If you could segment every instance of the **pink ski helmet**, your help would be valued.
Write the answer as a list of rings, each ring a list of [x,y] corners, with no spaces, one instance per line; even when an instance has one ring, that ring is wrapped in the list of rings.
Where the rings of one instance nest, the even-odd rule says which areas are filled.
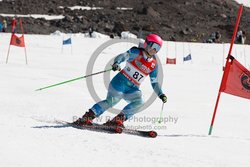
[[[145,49],[148,45],[149,46],[154,49],[157,51],[155,52],[158,52],[162,46],[163,42],[163,41],[160,36],[159,36],[155,34],[149,34],[146,38],[145,42],[144,43],[144,47]]]

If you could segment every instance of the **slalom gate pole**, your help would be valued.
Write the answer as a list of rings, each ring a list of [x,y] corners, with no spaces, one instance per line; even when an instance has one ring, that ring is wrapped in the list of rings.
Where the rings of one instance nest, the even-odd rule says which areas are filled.
[[[9,46],[6,59],[6,63],[7,65],[8,61],[10,50],[10,43]]]
[[[83,76],[69,80],[65,81],[55,84],[40,88],[35,90],[36,91],[38,91],[46,89],[60,85],[71,82],[82,79],[92,76],[103,73],[107,72],[112,70],[113,69],[109,69],[102,71],[98,72]]]
[[[243,9],[243,5],[241,4],[239,9],[238,11],[238,15],[234,29],[234,31],[231,41],[229,52],[227,58],[226,65],[225,69],[227,69],[226,67],[228,66],[229,60],[229,59],[231,55],[232,50],[236,35],[240,21],[241,16]],[[224,71],[220,87],[217,98],[215,106],[214,111],[211,122],[208,135],[211,135],[212,133],[212,131],[213,127],[216,114],[219,101],[221,93],[221,89],[223,84],[224,77],[228,77],[225,75],[225,71]]]
[[[25,43],[25,39],[23,42],[24,42],[24,46],[25,56],[26,66],[28,64],[27,55],[26,47]],[[21,17],[19,20],[22,33],[23,39],[24,37],[24,30],[22,22],[22,21]]]

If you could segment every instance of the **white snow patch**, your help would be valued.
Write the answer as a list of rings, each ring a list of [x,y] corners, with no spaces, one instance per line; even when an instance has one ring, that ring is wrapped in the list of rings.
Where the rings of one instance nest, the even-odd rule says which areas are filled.
[[[120,7],[116,7],[117,10],[133,10],[133,8]]]
[[[104,8],[102,7],[96,7],[82,6],[71,6],[73,7],[68,7],[69,9],[74,10],[78,9],[78,10],[82,9],[80,10],[99,10]],[[59,6],[58,8],[65,8],[63,6]]]
[[[121,36],[124,40],[125,39],[137,38],[137,36],[136,35],[131,33],[132,32],[127,31],[123,31],[121,34]]]
[[[242,4],[247,7],[250,7],[250,0],[234,0],[240,4]]]
[[[43,18],[47,20],[51,20],[62,19],[65,17],[62,15],[48,15],[34,14],[23,15],[17,14],[0,14],[1,16],[6,17],[15,17],[13,16],[18,17],[31,17],[36,19],[39,18]]]

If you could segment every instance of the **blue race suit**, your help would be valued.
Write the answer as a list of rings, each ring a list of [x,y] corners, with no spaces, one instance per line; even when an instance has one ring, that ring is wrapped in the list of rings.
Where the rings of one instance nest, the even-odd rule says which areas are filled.
[[[128,119],[136,113],[143,104],[142,94],[139,88],[139,86],[130,81],[122,72],[119,72],[111,81],[109,85],[108,91],[106,99],[95,104],[91,109],[95,114],[98,118],[103,112],[116,104],[122,99],[124,99],[124,100],[129,103],[123,108],[122,112],[124,115],[126,120]],[[118,63],[119,64],[125,61],[130,62],[132,62],[140,53],[144,53],[141,51],[143,50],[136,47],[133,47],[126,52],[119,55],[115,58],[114,63]],[[158,69],[158,65],[156,64],[155,68],[149,73],[151,84],[156,94],[159,96],[163,94],[157,79]],[[147,59],[146,55],[142,55],[145,60]],[[152,57],[155,59],[155,56]]]

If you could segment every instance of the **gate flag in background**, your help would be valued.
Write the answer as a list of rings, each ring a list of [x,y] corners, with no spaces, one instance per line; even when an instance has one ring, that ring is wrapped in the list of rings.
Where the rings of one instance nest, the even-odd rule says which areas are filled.
[[[63,45],[66,45],[71,44],[71,38],[67,38],[69,39],[63,40]]]
[[[21,37],[19,37],[13,33],[11,37],[10,45],[12,45],[20,47],[25,47],[24,36],[23,34]]]
[[[25,58],[26,64],[28,64],[27,60],[27,56],[25,43],[24,36],[24,31],[22,23],[22,19],[20,17],[19,22],[22,34],[19,38],[16,34],[17,29],[16,24],[17,26],[17,22],[16,18],[13,18],[12,27],[12,32],[10,40],[10,42],[7,54],[6,61],[6,65],[8,62],[10,51],[10,49],[11,45],[19,47],[23,47],[24,49],[25,54]]]
[[[188,61],[192,59],[191,54],[189,54],[185,57],[183,57],[183,61]]]
[[[166,63],[167,64],[176,64],[176,58],[167,58]]]
[[[72,53],[72,49],[73,51],[72,46],[72,38],[70,37],[64,40],[63,38],[62,43],[61,53],[63,53],[63,49],[64,45],[70,45],[71,47],[71,55]]]
[[[222,80],[222,84],[220,90],[220,92],[222,92],[237,96],[244,98],[250,99],[250,71],[247,69],[232,56],[230,56],[230,58],[231,62],[228,62],[228,64],[226,67],[224,76]]]

